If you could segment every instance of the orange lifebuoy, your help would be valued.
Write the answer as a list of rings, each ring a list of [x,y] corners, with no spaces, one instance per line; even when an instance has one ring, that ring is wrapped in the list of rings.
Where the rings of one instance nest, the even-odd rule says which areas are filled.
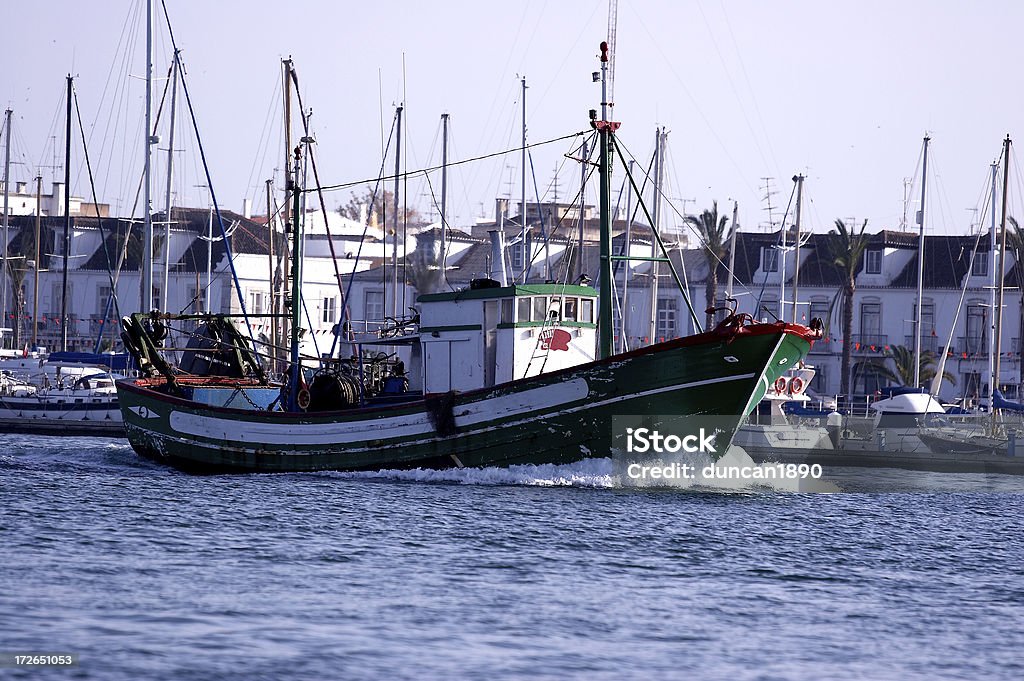
[[[780,394],[785,391],[787,383],[785,377],[779,377],[774,384],[774,389],[777,394]]]
[[[789,388],[791,394],[799,394],[803,390],[804,386],[803,380],[799,377],[795,377],[790,381]]]

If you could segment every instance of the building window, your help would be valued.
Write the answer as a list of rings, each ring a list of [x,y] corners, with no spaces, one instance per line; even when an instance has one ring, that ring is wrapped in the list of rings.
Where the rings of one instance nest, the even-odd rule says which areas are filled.
[[[676,329],[676,320],[678,301],[673,298],[664,298],[657,301],[657,321],[656,330],[658,342],[674,338],[677,336]]]
[[[264,303],[265,293],[257,290],[250,290],[248,304],[248,314],[261,315],[265,313],[265,307]]]
[[[811,380],[810,387],[812,390],[820,395],[828,395],[828,375],[825,366],[820,366],[815,368],[815,373]]]
[[[779,256],[778,250],[773,247],[762,247],[762,271],[767,272],[774,272],[778,271],[778,254]]]
[[[878,337],[881,333],[881,303],[877,302],[865,302],[861,304],[860,329],[861,335],[863,339],[862,342],[873,342],[866,339]]]
[[[97,314],[102,317],[107,314],[108,304],[112,305],[109,309],[113,310],[111,295],[111,286],[99,286],[97,296]]]
[[[973,354],[981,353],[987,350],[986,343],[986,333],[988,308],[985,304],[968,304],[966,322],[966,334],[963,351]]]
[[[829,312],[829,304],[828,300],[817,299],[810,302],[809,311],[809,316],[808,321],[817,318],[822,320],[827,326],[830,315]]]
[[[323,299],[322,316],[322,321],[325,323],[333,323],[336,321],[337,305],[337,297],[326,297]]]
[[[161,291],[160,287],[153,286],[152,291],[152,309],[159,310],[163,309]]]
[[[865,272],[868,274],[881,274],[882,270],[882,251],[879,249],[868,249],[865,254]]]
[[[373,291],[369,290],[365,292],[364,303],[364,318],[366,321],[375,320],[382,320],[384,316],[384,295],[382,291]]]
[[[971,272],[972,276],[988,276],[989,270],[988,266],[989,260],[989,252],[985,251],[975,251]]]

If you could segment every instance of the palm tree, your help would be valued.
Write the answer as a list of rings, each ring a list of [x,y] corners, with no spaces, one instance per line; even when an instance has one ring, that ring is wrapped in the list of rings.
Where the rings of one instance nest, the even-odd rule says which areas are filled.
[[[836,229],[828,232],[826,244],[832,263],[840,273],[842,279],[843,317],[842,331],[843,339],[841,385],[841,392],[848,400],[851,398],[850,383],[852,356],[853,301],[856,288],[856,276],[869,240],[865,233],[867,222],[866,218],[858,232],[855,228],[848,228],[842,219],[836,219]]]
[[[716,305],[718,284],[717,277],[717,271],[719,266],[728,253],[727,240],[727,232],[728,216],[718,216],[717,201],[714,201],[711,210],[705,209],[699,216],[695,215],[686,216],[686,222],[692,225],[699,231],[704,249],[704,254],[708,268],[708,274],[705,287],[706,301],[706,306],[709,310]],[[714,315],[710,310],[706,316],[705,328],[710,328],[713,323]]]
[[[887,360],[891,360],[892,368],[886,363],[877,364],[874,371],[891,383],[904,386],[912,385],[914,378],[914,353],[912,349],[902,345],[897,345],[890,348]],[[938,365],[938,359],[935,353],[928,351],[921,354],[919,362],[919,373],[922,384],[928,384],[935,376]],[[956,379],[954,375],[944,369],[942,378],[952,384],[956,386]]]

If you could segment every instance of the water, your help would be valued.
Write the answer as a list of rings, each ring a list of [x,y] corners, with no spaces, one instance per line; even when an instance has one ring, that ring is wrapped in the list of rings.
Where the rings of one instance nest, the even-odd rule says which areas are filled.
[[[81,664],[74,669],[0,670],[0,678],[133,680],[142,679],[977,679],[1024,678],[1024,493],[1024,480],[1017,477],[844,470],[830,471],[842,494],[793,494],[766,489],[624,488],[607,460],[560,468],[404,473],[190,477],[137,459],[126,444],[102,440],[0,436],[0,651],[78,652]]]

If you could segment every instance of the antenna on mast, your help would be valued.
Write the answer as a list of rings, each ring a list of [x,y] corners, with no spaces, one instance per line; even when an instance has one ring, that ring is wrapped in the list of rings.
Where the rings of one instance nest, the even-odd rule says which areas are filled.
[[[614,93],[616,49],[617,25],[617,12],[618,0],[609,0],[607,39],[608,52],[607,85],[607,101],[609,107],[614,107]]]
[[[772,189],[771,181],[775,178],[769,177],[761,177],[765,184],[765,192],[761,199],[766,202],[766,208],[762,209],[767,211],[768,215],[767,232],[773,232],[775,225],[773,214],[772,198],[777,192]]]

